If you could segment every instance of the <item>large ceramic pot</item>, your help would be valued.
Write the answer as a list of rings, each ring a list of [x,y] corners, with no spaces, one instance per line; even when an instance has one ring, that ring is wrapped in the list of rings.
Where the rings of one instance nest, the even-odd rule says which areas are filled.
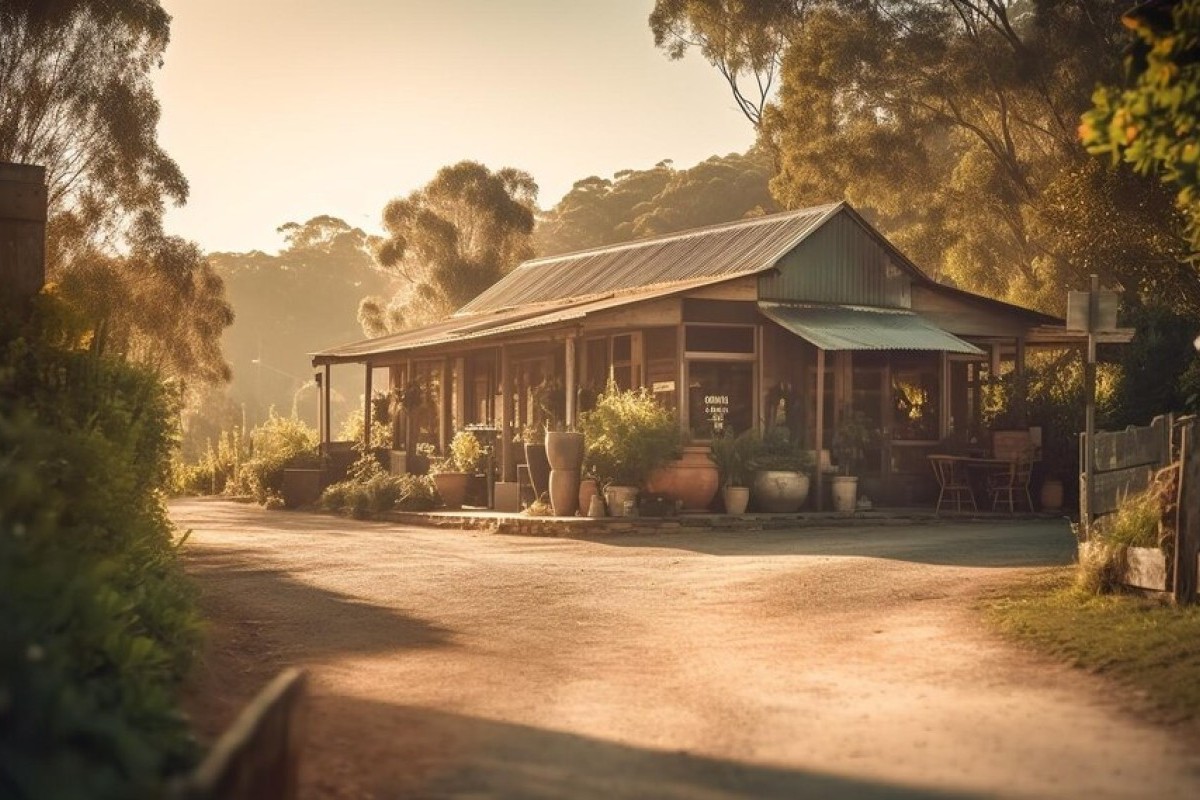
[[[560,470],[580,470],[584,453],[584,435],[578,432],[547,431],[544,440],[546,456],[551,469]]]
[[[833,509],[840,512],[851,512],[856,509],[857,497],[858,478],[854,476],[834,476],[831,480],[831,494]]]
[[[545,445],[541,443],[526,443],[524,446],[526,462],[536,498],[540,498],[548,492],[550,466],[547,457]]]
[[[708,455],[708,448],[685,448],[682,457],[655,470],[650,474],[646,485],[649,493],[664,494],[682,503],[682,510],[686,512],[701,512],[706,511],[716,494],[719,484],[718,470]]]
[[[456,510],[461,508],[466,496],[469,475],[465,473],[452,472],[436,473],[432,477],[436,488],[446,508],[452,510]]]
[[[579,472],[575,470],[551,469],[549,477],[549,492],[551,505],[555,516],[574,516],[578,508],[579,492]]]
[[[770,513],[788,513],[797,511],[807,499],[810,483],[808,475],[800,472],[768,470],[763,470],[755,473],[752,489],[752,494],[756,509]]]
[[[631,486],[623,486],[611,485],[605,488],[605,498],[610,516],[616,517],[636,515],[638,488]],[[631,513],[627,513],[627,509],[631,509]]]
[[[750,499],[750,490],[748,487],[732,486],[727,486],[722,490],[725,513],[733,515],[739,515],[745,513]]]

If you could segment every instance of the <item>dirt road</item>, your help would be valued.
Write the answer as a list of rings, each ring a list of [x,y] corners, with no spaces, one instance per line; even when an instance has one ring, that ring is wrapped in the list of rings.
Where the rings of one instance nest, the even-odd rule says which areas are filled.
[[[314,693],[303,780],[306,798],[479,797],[616,798],[1200,797],[1200,750],[1124,709],[1103,681],[1015,650],[984,629],[973,604],[981,591],[1013,578],[1022,569],[1069,561],[1074,544],[1064,523],[976,524],[562,540],[406,528],[207,501],[173,503],[173,518],[194,533],[187,546],[189,569],[199,580],[213,625],[210,649],[189,700],[202,731],[216,731],[282,665],[308,665]]]

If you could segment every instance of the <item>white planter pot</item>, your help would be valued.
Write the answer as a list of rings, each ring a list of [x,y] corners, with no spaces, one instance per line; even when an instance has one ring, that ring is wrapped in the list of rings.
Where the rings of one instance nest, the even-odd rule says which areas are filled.
[[[756,509],[770,513],[789,513],[797,511],[805,503],[809,490],[809,477],[805,473],[786,471],[764,470],[755,473],[752,489]]]
[[[606,487],[605,498],[608,509],[609,515],[614,517],[631,516],[636,516],[637,500],[639,488],[630,486],[613,486]]]
[[[723,498],[725,513],[733,515],[739,515],[745,513],[750,499],[750,491],[749,487],[731,486],[723,489]]]
[[[858,478],[853,476],[833,476],[831,483],[831,490],[833,507],[835,511],[844,512],[853,512],[856,508]]]

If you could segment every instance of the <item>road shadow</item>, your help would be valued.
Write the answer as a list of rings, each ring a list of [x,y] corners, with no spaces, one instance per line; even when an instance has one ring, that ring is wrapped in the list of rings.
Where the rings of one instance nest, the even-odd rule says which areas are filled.
[[[802,527],[774,530],[746,531],[713,531],[640,535],[581,536],[573,538],[615,548],[647,548],[674,549],[721,557],[760,556],[825,556],[877,558],[935,565],[993,568],[1012,567],[1045,567],[1071,564],[1076,556],[1076,542],[1066,521],[994,522],[983,522],[825,527]]]
[[[429,709],[340,696],[315,698],[302,770],[306,797],[372,796],[382,798],[451,798],[466,797],[597,800],[661,798],[667,800],[730,800],[734,798],[814,798],[880,800],[914,800],[918,798],[969,798],[983,795],[955,794],[806,770],[778,768],[622,744],[581,735]],[[345,780],[335,787],[328,779],[330,765],[340,763]]]
[[[287,662],[320,660],[341,655],[379,653],[409,649],[453,646],[453,631],[389,607],[368,602],[305,582],[284,569],[263,566],[254,559],[262,554],[252,549],[207,546],[185,549],[185,567],[200,589],[202,610],[209,619],[220,619],[260,628],[274,654],[286,656]]]

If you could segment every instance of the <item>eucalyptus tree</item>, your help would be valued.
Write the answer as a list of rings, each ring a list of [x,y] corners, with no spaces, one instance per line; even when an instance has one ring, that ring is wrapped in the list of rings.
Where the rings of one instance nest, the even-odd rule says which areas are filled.
[[[385,235],[374,248],[379,265],[402,281],[402,288],[390,298],[368,297],[360,306],[359,319],[365,332],[372,336],[442,317],[469,301],[533,253],[531,243],[538,186],[527,172],[509,167],[493,171],[478,162],[464,161],[441,168],[429,183],[405,197],[391,200],[382,212]]]

